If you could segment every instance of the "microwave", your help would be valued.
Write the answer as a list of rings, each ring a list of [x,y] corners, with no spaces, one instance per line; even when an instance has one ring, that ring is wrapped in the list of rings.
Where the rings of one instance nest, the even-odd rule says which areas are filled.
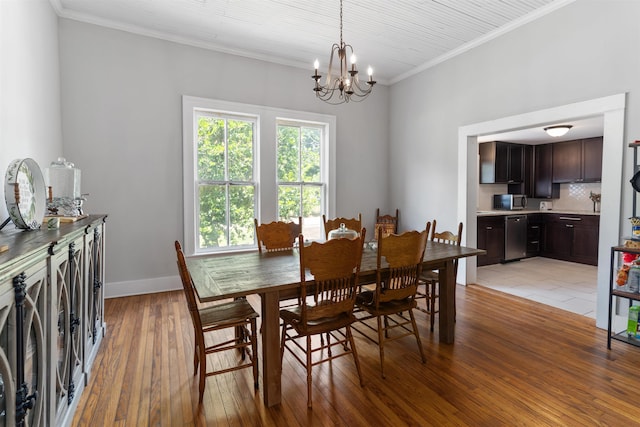
[[[511,194],[502,194],[498,195],[493,195],[493,209],[500,210],[521,210],[526,208],[527,203],[527,199],[525,195]]]

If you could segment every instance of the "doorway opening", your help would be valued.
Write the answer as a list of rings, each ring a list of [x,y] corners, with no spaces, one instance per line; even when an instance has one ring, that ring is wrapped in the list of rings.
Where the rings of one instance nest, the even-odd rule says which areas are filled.
[[[624,143],[624,122],[626,94],[618,94],[610,96],[556,107],[461,127],[458,133],[458,197],[457,204],[458,220],[468,224],[462,242],[474,247],[477,243],[477,219],[476,215],[478,179],[477,155],[478,151],[478,137],[485,135],[536,127],[542,127],[550,123],[575,120],[602,115],[603,119],[603,164],[601,188],[606,201],[601,206],[597,282],[596,325],[601,328],[607,328],[609,273],[609,247],[619,244],[622,192],[621,185],[622,179]],[[475,257],[460,263],[458,281],[464,283],[475,283],[477,276],[477,267]]]

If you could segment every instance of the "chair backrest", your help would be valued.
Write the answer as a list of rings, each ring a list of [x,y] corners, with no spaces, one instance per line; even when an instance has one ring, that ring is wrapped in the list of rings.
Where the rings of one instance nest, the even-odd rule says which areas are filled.
[[[436,242],[460,246],[462,237],[463,225],[461,221],[458,226],[457,233],[449,231],[436,232],[436,220],[434,220],[432,229],[431,240]],[[458,259],[454,259],[454,277],[457,277]]]
[[[266,252],[281,251],[293,249],[295,242],[302,230],[302,217],[299,217],[298,223],[292,222],[275,221],[270,223],[258,224],[258,220],[254,218],[254,221],[259,252],[263,253],[263,245]]]
[[[328,239],[329,232],[340,227],[341,223],[344,223],[347,229],[354,230],[361,234],[362,224],[361,213],[359,213],[357,218],[346,218],[340,217],[332,219],[327,219],[325,215],[322,216],[323,220],[324,227],[325,233],[325,238]]]
[[[394,234],[381,238],[378,243],[377,260],[377,276],[375,304],[383,302],[414,298],[417,290],[418,282],[422,269],[423,257],[431,225],[428,221],[425,229],[421,232],[413,230],[399,234]],[[388,272],[383,274],[381,270],[383,257],[388,265]]]
[[[396,209],[395,216],[389,215],[380,215],[380,211],[377,207],[376,214],[376,220],[374,232],[374,239],[378,241],[381,237],[385,237],[391,234],[397,234],[398,230],[398,225],[399,211],[400,210]]]
[[[185,258],[180,243],[176,240],[174,245],[177,253],[177,262],[181,280],[183,285],[183,288],[190,314],[196,331],[201,329],[202,325],[198,308],[193,280],[186,264]]]
[[[317,319],[334,317],[345,313],[351,315],[353,309],[358,288],[358,278],[366,229],[362,229],[362,235],[354,239],[343,238],[330,240],[325,242],[313,242],[305,247],[303,236],[299,236],[301,286],[301,318],[303,323]],[[309,287],[306,278],[307,270],[313,277],[313,286]],[[308,300],[310,295],[313,299],[313,304]]]

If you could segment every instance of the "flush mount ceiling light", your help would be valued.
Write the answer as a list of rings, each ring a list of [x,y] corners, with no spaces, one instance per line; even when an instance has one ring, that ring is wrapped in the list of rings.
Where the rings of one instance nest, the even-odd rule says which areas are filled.
[[[365,85],[361,85],[358,76],[358,71],[356,65],[356,58],[353,52],[352,46],[343,42],[342,32],[343,26],[342,0],[340,2],[340,43],[332,46],[328,70],[326,80],[324,84],[319,83],[322,76],[318,73],[319,63],[317,58],[314,63],[314,67],[315,71],[312,77],[315,81],[315,85],[313,89],[317,97],[326,102],[332,104],[348,103],[352,99],[355,103],[363,100],[371,93],[373,86],[377,83],[373,79],[373,71],[371,67],[368,68],[368,79]],[[347,54],[350,53],[350,61],[351,67],[347,66]],[[334,55],[336,58],[336,64],[334,64]]]
[[[572,127],[572,125],[555,125],[557,126],[553,126],[545,127],[544,130],[549,135],[553,137],[557,137],[565,135]]]

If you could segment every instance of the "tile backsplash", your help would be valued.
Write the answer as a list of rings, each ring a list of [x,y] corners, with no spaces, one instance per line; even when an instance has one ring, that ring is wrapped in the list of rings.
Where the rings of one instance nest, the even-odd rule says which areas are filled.
[[[589,197],[590,192],[597,193],[601,193],[601,183],[572,183],[568,184],[560,184],[560,199],[552,199],[554,211],[559,209],[576,211],[583,210],[593,210],[593,204]],[[488,210],[492,209],[493,194],[507,194],[507,184],[480,184],[478,191],[478,210]],[[531,198],[528,202],[528,209],[539,209],[539,201],[548,199],[535,199]],[[602,200],[606,202],[606,194]]]
[[[601,183],[572,183],[570,184],[560,184],[560,198],[553,201],[553,208],[556,209],[581,210],[593,210],[593,203],[589,197],[590,192],[601,194]]]

